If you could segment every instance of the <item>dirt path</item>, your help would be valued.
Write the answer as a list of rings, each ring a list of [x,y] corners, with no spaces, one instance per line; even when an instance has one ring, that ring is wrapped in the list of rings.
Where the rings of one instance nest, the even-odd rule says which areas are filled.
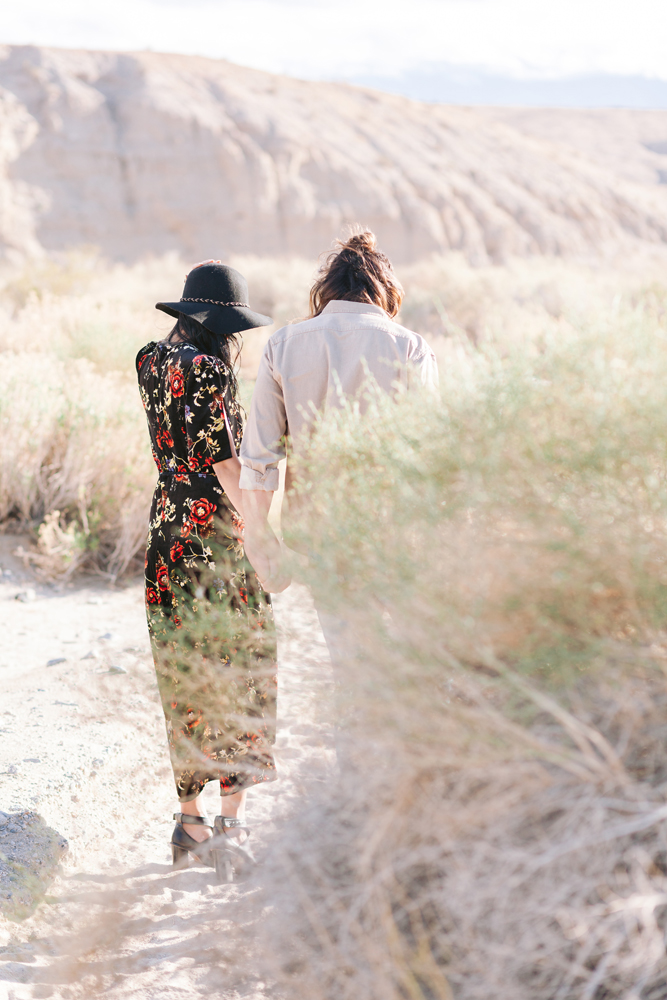
[[[218,885],[210,868],[171,871],[168,847],[175,805],[161,709],[159,705],[146,631],[140,582],[115,590],[91,582],[61,591],[36,584],[11,557],[11,543],[4,537],[0,546],[0,621],[3,637],[0,660],[0,912],[0,998],[11,1000],[46,997],[179,998],[210,996],[245,998],[264,996],[258,977],[231,969],[225,950],[225,928],[234,922],[235,907],[253,887]],[[282,829],[280,818],[313,781],[325,780],[333,764],[332,739],[325,715],[330,676],[324,644],[307,593],[295,586],[275,600],[280,636],[279,725],[278,752],[281,780],[251,793],[250,816],[260,854],[264,843]],[[210,815],[218,812],[214,788],[208,797]],[[48,885],[46,901],[35,903],[44,885]]]

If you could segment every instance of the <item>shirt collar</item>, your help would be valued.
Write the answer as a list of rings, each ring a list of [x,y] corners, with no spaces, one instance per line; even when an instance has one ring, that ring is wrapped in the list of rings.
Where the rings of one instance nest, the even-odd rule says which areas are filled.
[[[368,303],[344,300],[331,300],[322,311],[322,314],[343,313],[366,314],[377,314],[386,318],[386,313],[381,307]]]

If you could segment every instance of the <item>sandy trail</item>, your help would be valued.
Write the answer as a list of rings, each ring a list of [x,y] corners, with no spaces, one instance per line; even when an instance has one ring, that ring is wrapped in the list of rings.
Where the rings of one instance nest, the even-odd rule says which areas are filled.
[[[173,872],[168,847],[176,806],[164,730],[147,637],[141,583],[113,589],[92,581],[60,590],[37,583],[12,556],[16,539],[0,538],[0,617],[3,639],[0,655],[0,811],[0,864],[0,975],[0,998],[11,1000],[47,997],[184,998],[208,995],[250,999],[264,996],[263,984],[252,973],[233,970],[225,952],[225,928],[234,922],[235,905],[253,888],[242,884],[218,885],[211,869],[199,867]],[[260,857],[263,843],[282,829],[281,818],[313,782],[325,781],[333,766],[332,735],[325,716],[331,680],[327,654],[308,593],[294,585],[275,601],[279,635],[279,781],[250,792],[249,816]],[[34,907],[39,885],[50,882],[49,858],[37,865],[34,832],[44,832],[44,823],[70,844],[45,900]],[[210,815],[217,814],[217,791],[210,785],[206,795]],[[30,915],[16,921],[17,908]],[[44,821],[33,820],[25,811],[37,813]]]

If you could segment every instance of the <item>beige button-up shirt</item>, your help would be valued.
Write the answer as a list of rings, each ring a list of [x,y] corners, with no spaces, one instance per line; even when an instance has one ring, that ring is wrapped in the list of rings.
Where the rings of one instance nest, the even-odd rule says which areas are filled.
[[[276,491],[279,485],[278,463],[285,456],[285,438],[290,437],[291,450],[297,452],[314,412],[341,405],[341,395],[354,398],[365,385],[369,373],[383,390],[391,392],[398,383],[407,387],[414,383],[430,386],[437,385],[438,374],[435,356],[424,338],[392,321],[381,307],[358,302],[334,300],[317,317],[278,329],[269,339],[262,357],[240,455],[241,460],[240,489]],[[285,487],[290,487],[289,461]]]

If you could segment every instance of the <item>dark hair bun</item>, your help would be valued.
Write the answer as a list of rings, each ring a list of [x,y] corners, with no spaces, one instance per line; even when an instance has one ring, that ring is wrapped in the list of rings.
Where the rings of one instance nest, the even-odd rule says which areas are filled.
[[[377,243],[375,235],[370,231],[365,231],[352,235],[345,241],[338,240],[336,241],[342,250],[349,249],[364,253],[371,253],[375,251]]]
[[[397,314],[403,298],[403,290],[394,272],[388,257],[377,248],[375,235],[370,231],[366,230],[353,233],[346,239],[337,239],[332,250],[328,253],[320,267],[318,276],[311,290],[310,302],[312,316],[318,315],[331,300],[344,300],[370,303],[379,306],[392,318]]]

